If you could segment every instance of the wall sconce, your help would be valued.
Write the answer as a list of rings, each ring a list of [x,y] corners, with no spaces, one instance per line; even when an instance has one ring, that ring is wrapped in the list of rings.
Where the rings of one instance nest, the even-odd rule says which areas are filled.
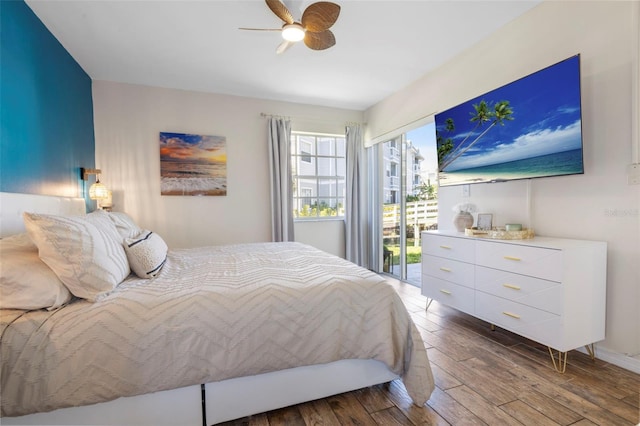
[[[109,192],[107,188],[100,182],[99,177],[101,170],[99,169],[89,169],[81,168],[80,171],[83,181],[87,181],[90,175],[96,175],[96,182],[90,186],[89,191],[89,198],[93,200],[97,200],[97,207],[101,209],[101,200],[109,199]]]

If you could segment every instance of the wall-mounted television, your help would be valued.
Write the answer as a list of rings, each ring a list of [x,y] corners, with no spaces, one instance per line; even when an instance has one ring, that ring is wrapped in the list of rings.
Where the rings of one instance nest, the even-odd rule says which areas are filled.
[[[439,186],[508,181],[513,180],[577,174],[584,174],[581,115],[580,56],[576,55],[435,115],[439,170],[438,175]]]

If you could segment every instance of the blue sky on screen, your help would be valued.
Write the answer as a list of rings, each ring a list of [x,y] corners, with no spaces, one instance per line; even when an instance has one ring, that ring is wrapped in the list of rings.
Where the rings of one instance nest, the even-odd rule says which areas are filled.
[[[436,127],[444,138],[452,138],[455,146],[459,145],[467,135],[471,135],[465,144],[466,146],[485,130],[490,123],[484,123],[482,127],[475,129],[476,123],[470,121],[474,110],[473,105],[483,100],[492,105],[500,101],[508,100],[513,111],[513,121],[505,121],[504,126],[496,124],[466,152],[445,170],[452,171],[507,162],[581,148],[580,82],[579,73],[579,57],[575,56],[551,66],[436,115]],[[454,120],[455,130],[449,134],[445,129],[445,121],[448,117]]]

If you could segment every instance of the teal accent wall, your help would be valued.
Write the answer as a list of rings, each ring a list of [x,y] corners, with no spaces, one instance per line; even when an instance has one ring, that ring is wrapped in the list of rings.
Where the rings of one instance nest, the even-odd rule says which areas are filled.
[[[83,185],[79,173],[80,167],[95,168],[95,147],[91,79],[23,1],[0,1],[0,128],[0,191],[63,196],[83,196]]]

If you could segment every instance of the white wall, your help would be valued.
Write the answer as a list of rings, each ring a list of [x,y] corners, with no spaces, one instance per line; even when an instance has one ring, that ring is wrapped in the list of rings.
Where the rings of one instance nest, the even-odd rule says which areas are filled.
[[[631,2],[594,1],[590,2],[549,1],[543,3],[439,68],[365,112],[368,127],[366,136],[369,140],[422,117],[448,108],[578,53],[581,57],[585,174],[507,183],[472,185],[470,197],[463,200],[461,186],[440,189],[440,227],[452,229],[452,205],[464,201],[475,203],[482,212],[493,213],[496,224],[515,222],[529,223],[539,235],[608,241],[608,272],[606,340],[597,347],[620,354],[639,355],[640,349],[640,186],[628,186],[625,172],[626,166],[637,160],[637,135],[638,117],[632,106],[637,100],[634,93],[638,51],[638,7]]]
[[[101,179],[114,193],[114,210],[127,212],[142,226],[159,233],[173,248],[245,242],[271,241],[271,224],[267,130],[267,121],[260,113],[291,116],[293,130],[327,133],[344,134],[345,122],[362,122],[362,112],[246,98],[100,81],[93,81],[93,92],[96,150],[96,164],[103,172]],[[227,144],[227,196],[188,197],[184,196],[160,196],[159,135],[161,131],[225,136]],[[303,241],[340,256],[344,256],[344,227],[311,222],[295,226]]]
[[[296,222],[294,231],[296,241],[311,245],[322,250],[336,255],[345,258],[346,254],[345,239],[345,222],[342,220],[321,220],[319,221],[304,221]]]

